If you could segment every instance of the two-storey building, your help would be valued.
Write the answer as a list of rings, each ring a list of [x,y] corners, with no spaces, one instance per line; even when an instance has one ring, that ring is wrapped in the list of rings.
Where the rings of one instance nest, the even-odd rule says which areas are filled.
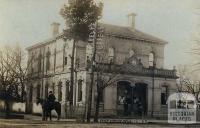
[[[104,75],[105,80],[113,79],[112,83],[103,90],[100,101],[100,115],[127,116],[137,114],[141,108],[144,114],[149,115],[153,114],[159,116],[166,108],[166,102],[168,95],[176,91],[176,80],[177,78],[175,69],[172,70],[164,69],[164,49],[167,43],[167,42],[151,35],[140,31],[135,28],[135,14],[128,15],[128,26],[119,26],[99,23],[99,27],[103,29],[104,33],[101,40],[98,40],[97,44],[96,67],[95,80],[96,78],[97,72],[101,72],[100,75]],[[67,108],[69,101],[69,96],[70,92],[73,91],[73,106],[82,106],[83,109],[87,103],[88,89],[91,79],[91,58],[93,51],[93,43],[80,41],[75,45],[75,59],[74,63],[75,67],[74,78],[74,85],[73,90],[70,89],[70,72],[72,48],[73,40],[63,40],[63,33],[59,33],[59,23],[52,23],[53,32],[53,37],[45,41],[37,43],[27,48],[29,61],[29,70],[30,80],[27,85],[27,109],[31,112],[36,113],[41,111],[41,107],[36,105],[36,97],[41,97],[45,98],[51,89],[56,96],[57,100],[61,102],[62,106],[62,117],[67,117]],[[92,108],[94,109],[96,92],[96,84],[93,88]]]

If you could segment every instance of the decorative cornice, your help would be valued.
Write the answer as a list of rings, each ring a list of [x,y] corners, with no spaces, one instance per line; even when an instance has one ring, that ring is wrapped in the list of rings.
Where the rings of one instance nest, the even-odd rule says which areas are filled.
[[[133,36],[126,35],[122,34],[124,35],[117,34],[111,30],[108,33],[106,30],[106,26],[109,27],[109,26],[114,27],[118,27],[124,31],[124,28],[126,31],[126,27],[118,26],[111,25],[105,24],[101,24],[100,22],[100,28],[101,26],[104,27],[105,25],[105,29],[104,36],[113,37],[121,39],[134,40],[141,41],[149,43],[159,44],[160,45],[164,45],[168,43],[168,42],[161,40],[158,39],[154,37],[155,39],[156,40],[152,39],[153,40],[149,39],[144,39],[144,37],[136,37],[139,35],[131,35]],[[38,43],[36,44],[26,48],[27,52],[28,51],[32,49],[47,45],[53,42],[55,42],[55,41],[64,37],[64,33],[63,32],[61,33],[56,36],[46,40]],[[148,36],[150,35],[141,32],[137,30],[138,31],[133,31],[140,34],[143,34],[143,36]],[[131,31],[130,33],[132,33]]]

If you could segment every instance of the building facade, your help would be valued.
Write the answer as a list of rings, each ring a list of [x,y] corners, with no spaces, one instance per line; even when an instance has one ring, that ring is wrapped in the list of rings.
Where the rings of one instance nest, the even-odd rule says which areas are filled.
[[[103,30],[103,36],[97,42],[95,82],[99,73],[105,81],[113,80],[102,92],[100,100],[100,115],[125,116],[133,115],[137,114],[142,106],[142,112],[146,115],[151,115],[151,114],[159,116],[162,112],[166,112],[166,101],[168,96],[176,91],[176,80],[177,78],[175,69],[172,70],[164,69],[164,49],[167,42],[155,37],[140,31],[135,28],[135,14],[128,15],[129,26],[125,27],[99,23],[99,27]],[[68,39],[64,40],[63,37],[63,33],[59,33],[59,23],[52,23],[53,33],[53,37],[45,41],[36,44],[27,48],[29,61],[28,62],[30,79],[27,84],[27,111],[35,113],[41,112],[41,106],[36,105],[36,97],[46,98],[50,89],[54,93],[57,99],[62,105],[62,118],[67,117],[67,108],[70,98],[69,94],[73,92],[73,105],[82,107],[86,109],[87,105],[88,90],[91,80],[91,59],[94,48],[92,43],[90,41],[86,42],[80,41],[75,45],[75,59],[74,63],[75,67],[74,76],[74,85],[73,90],[70,90],[70,72],[72,48],[73,40]],[[93,87],[92,109],[95,109],[96,89],[96,81]]]

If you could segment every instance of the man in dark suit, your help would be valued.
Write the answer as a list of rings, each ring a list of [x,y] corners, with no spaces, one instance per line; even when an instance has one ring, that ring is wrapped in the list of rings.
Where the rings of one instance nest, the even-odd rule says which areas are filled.
[[[54,105],[56,98],[52,91],[49,91],[49,96],[48,94],[47,101],[48,103],[50,108],[53,109],[54,107]]]

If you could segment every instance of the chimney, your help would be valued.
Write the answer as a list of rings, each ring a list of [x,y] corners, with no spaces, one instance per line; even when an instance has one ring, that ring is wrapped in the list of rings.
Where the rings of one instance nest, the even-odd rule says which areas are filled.
[[[60,24],[56,22],[54,22],[51,24],[52,30],[52,34],[53,36],[57,36],[59,33],[59,26]]]
[[[128,25],[131,30],[135,30],[135,18],[136,14],[135,13],[131,13],[127,15],[128,21]]]

